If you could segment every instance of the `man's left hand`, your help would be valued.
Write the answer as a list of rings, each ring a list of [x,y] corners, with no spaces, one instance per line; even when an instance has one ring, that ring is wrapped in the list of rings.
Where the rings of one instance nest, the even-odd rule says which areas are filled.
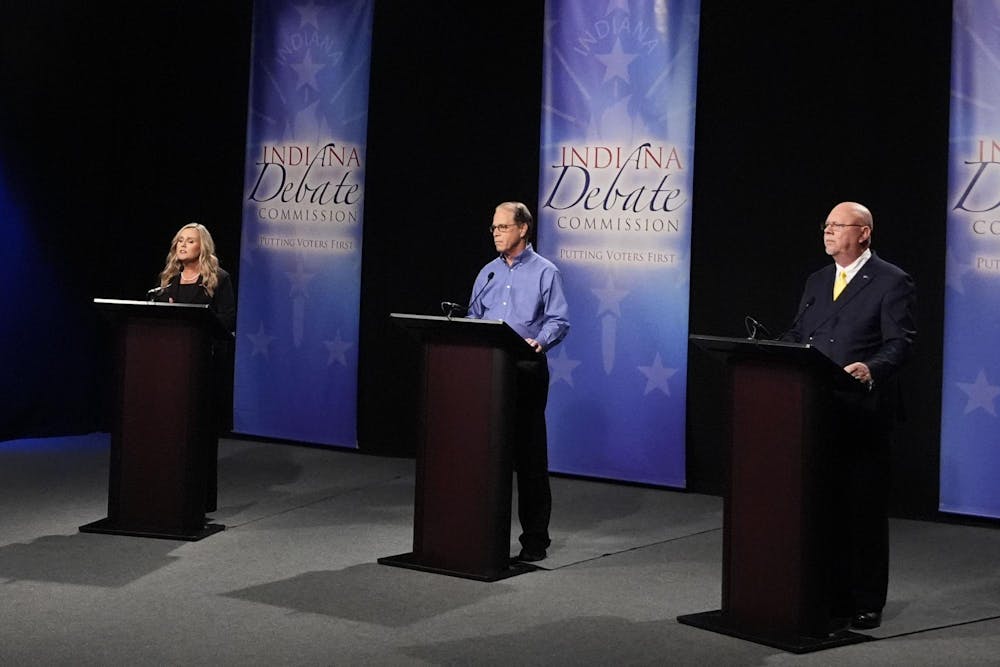
[[[530,338],[525,338],[526,342],[534,349],[536,353],[540,353],[544,350],[542,344],[535,340]]]
[[[872,377],[868,366],[862,362],[854,362],[845,367],[844,370],[859,381],[869,385],[872,384]]]

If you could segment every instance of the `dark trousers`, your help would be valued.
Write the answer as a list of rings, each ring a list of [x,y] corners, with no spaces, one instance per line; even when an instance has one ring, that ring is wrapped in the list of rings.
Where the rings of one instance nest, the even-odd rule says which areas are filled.
[[[547,442],[545,415],[549,382],[549,374],[546,357],[540,353],[537,359],[517,362],[517,426],[514,449],[514,469],[517,477],[518,499],[517,511],[522,530],[519,540],[524,548],[537,552],[548,548],[550,541],[548,530],[552,505],[548,471]]]
[[[888,433],[869,439],[867,451],[858,453],[848,468],[849,480],[848,487],[852,492],[845,507],[852,529],[850,533],[850,578],[851,592],[855,611],[881,611],[886,602],[889,564],[888,507],[889,467],[889,444]]]
[[[888,505],[891,425],[884,417],[855,407],[846,412],[836,444],[843,449],[836,454],[838,472],[835,505],[835,542],[838,546],[838,556],[834,574],[839,594],[835,602],[835,613],[844,616],[864,611],[881,611],[886,604],[889,564]]]

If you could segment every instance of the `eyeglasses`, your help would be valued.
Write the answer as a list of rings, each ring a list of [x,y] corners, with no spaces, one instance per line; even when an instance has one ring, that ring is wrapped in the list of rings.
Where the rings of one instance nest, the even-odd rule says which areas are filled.
[[[820,227],[821,231],[825,232],[827,228],[833,227],[834,231],[838,231],[842,228],[847,227],[865,227],[868,225],[860,224],[839,223],[831,222],[823,222]]]
[[[514,223],[510,224],[506,224],[492,225],[488,228],[491,234],[498,230],[503,233],[505,233],[510,229],[515,227],[519,227],[521,223]]]

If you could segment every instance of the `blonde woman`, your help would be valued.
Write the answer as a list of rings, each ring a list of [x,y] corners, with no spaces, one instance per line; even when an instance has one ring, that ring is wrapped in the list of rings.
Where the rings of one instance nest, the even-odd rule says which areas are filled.
[[[228,331],[234,331],[236,316],[235,296],[229,274],[219,266],[213,239],[207,228],[200,223],[189,223],[181,228],[175,235],[166,258],[166,264],[159,276],[160,290],[156,300],[174,303],[208,304]]]
[[[182,227],[175,235],[167,255],[165,267],[160,274],[160,290],[154,300],[163,302],[195,304],[207,304],[228,331],[234,332],[236,320],[236,308],[234,291],[229,274],[219,267],[213,239],[207,228],[199,223],[190,223]],[[231,342],[215,340],[212,347],[213,389],[211,396],[214,406],[216,433],[223,433],[232,430],[232,395],[233,359]],[[207,491],[205,511],[210,512],[217,510],[217,467],[218,437],[211,437],[205,449]]]

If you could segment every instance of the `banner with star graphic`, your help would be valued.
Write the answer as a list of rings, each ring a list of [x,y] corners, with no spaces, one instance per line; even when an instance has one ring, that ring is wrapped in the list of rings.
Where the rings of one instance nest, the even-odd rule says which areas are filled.
[[[1000,420],[996,411],[1000,391],[1000,194],[1000,76],[996,64],[1000,56],[1000,5],[972,0],[955,0],[953,7],[952,77],[944,339],[940,483],[940,510],[1000,519]]]
[[[572,329],[565,342],[548,354],[551,380],[548,410],[550,468],[560,472],[677,487],[685,486],[685,427],[693,150],[700,0],[611,0],[607,2],[546,1],[547,26],[544,49],[544,91],[538,220],[539,251],[559,265],[566,286]]]
[[[365,155],[373,0],[255,0],[243,219],[234,398],[234,431],[319,444],[356,446],[357,359]]]

